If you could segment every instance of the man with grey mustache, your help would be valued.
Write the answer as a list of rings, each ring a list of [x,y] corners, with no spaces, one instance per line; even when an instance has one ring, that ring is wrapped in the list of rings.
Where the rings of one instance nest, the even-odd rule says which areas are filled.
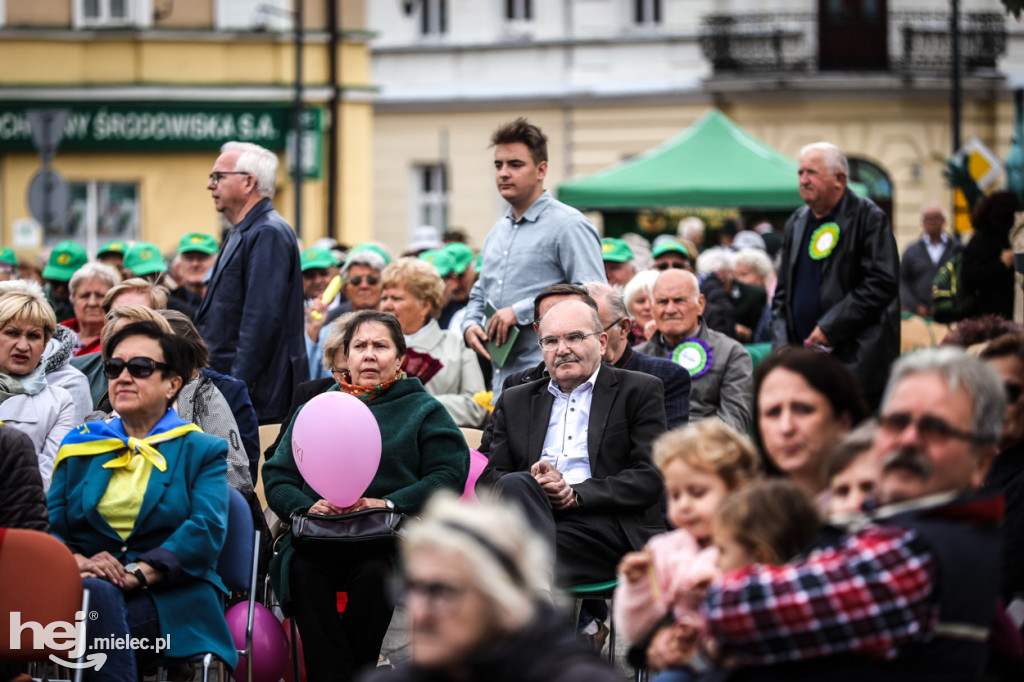
[[[1000,591],[1002,498],[977,494],[996,453],[1006,401],[1003,382],[989,365],[953,347],[922,351],[896,362],[884,393],[874,450],[880,465],[880,507],[867,521],[838,539],[782,567],[759,567],[727,574],[709,589],[705,604],[709,629],[721,656],[740,666],[734,679],[783,680],[980,680],[988,653],[987,642]]]

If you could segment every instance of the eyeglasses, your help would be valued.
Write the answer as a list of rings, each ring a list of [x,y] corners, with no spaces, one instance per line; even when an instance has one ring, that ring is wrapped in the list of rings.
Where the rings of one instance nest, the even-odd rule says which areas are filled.
[[[611,328],[617,325],[624,319],[629,319],[624,317],[620,317],[608,325],[609,326],[604,327],[604,332],[608,332]]]
[[[1005,382],[1004,387],[1006,394],[1008,403],[1016,403],[1024,392],[1024,386],[1018,383]]]
[[[552,351],[558,348],[560,342],[563,342],[567,348],[572,349],[576,348],[588,337],[603,333],[604,332],[593,332],[585,334],[576,332],[559,337],[555,336],[544,337],[539,340],[539,344],[543,351]]]
[[[399,586],[400,595],[406,603],[414,596],[423,599],[430,611],[435,612],[450,611],[469,589],[467,585],[455,585],[438,581],[427,581],[407,580]]]
[[[355,276],[349,279],[349,283],[357,287],[363,285],[364,278],[369,286],[374,286],[379,283],[380,279],[378,276],[368,275],[370,276]]]
[[[659,263],[654,263],[653,268],[662,271],[669,269],[680,269],[689,270],[689,264],[676,261],[664,261]]]
[[[216,186],[228,175],[252,175],[248,172],[230,171],[231,172],[224,171],[219,172],[213,172],[209,174],[209,182],[215,186]]]
[[[906,412],[898,412],[879,416],[878,421],[879,428],[893,435],[899,434],[913,424],[918,435],[930,444],[937,445],[944,444],[950,437],[971,442],[977,444],[982,444],[992,440],[983,435],[957,429],[941,418],[930,415],[924,415],[916,419]]]
[[[171,368],[168,364],[156,361],[147,357],[137,356],[126,361],[119,358],[110,358],[104,361],[103,366],[104,375],[109,379],[115,379],[121,376],[123,370],[127,368],[129,373],[132,377],[141,379],[150,377],[156,369],[166,370]]]

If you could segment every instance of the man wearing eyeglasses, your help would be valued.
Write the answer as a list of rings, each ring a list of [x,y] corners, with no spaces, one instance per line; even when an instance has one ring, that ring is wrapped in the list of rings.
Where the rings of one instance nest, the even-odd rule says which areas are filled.
[[[874,447],[880,469],[880,498],[885,505],[874,513],[867,524],[782,568],[757,566],[728,574],[710,587],[705,603],[709,629],[721,655],[742,667],[763,668],[743,678],[801,680],[977,680],[983,675],[990,626],[996,613],[1000,581],[1002,499],[975,494],[992,463],[1006,402],[1003,384],[990,366],[956,348],[942,347],[904,357],[894,367],[884,395]]]
[[[303,335],[303,291],[299,250],[294,232],[272,205],[278,160],[272,152],[251,143],[229,142],[224,145],[206,184],[216,208],[232,226],[213,268],[207,290],[196,316],[196,324],[210,350],[210,367],[219,373],[231,375],[245,382],[260,423],[273,423],[280,420],[288,410],[295,385],[309,377]]]
[[[502,496],[519,503],[530,522],[556,550],[556,577],[562,586],[612,580],[618,560],[627,552],[642,547],[648,537],[664,528],[658,504],[663,484],[649,457],[651,441],[666,430],[664,398],[661,381],[652,376],[601,365],[607,339],[597,312],[581,300],[564,300],[552,306],[539,323],[539,344],[550,377],[503,390],[495,412],[495,424],[488,462],[477,483],[478,489],[493,488]]]

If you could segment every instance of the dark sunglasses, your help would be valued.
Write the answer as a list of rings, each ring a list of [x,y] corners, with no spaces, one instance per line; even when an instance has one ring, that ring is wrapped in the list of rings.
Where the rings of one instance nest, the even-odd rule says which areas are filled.
[[[104,375],[109,379],[115,379],[119,377],[124,369],[127,368],[129,373],[132,377],[141,379],[150,377],[156,369],[166,370],[171,368],[168,364],[156,361],[147,357],[137,356],[126,361],[119,358],[110,358],[104,361],[103,366]]]
[[[355,276],[349,279],[349,283],[355,286],[361,286],[365,278],[368,285],[373,286],[378,284],[381,279],[377,276],[369,275],[371,276]]]
[[[652,265],[655,269],[663,271],[669,269],[689,269],[689,265],[678,261],[665,261]]]
[[[1004,386],[1008,402],[1012,404],[1018,401],[1024,391],[1024,386],[1017,383],[1005,382]]]

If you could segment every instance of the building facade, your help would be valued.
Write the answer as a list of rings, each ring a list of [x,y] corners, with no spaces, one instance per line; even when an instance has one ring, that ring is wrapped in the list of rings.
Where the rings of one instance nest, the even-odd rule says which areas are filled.
[[[183,234],[192,231],[220,234],[223,227],[206,189],[207,177],[223,141],[254,141],[277,153],[281,162],[274,203],[306,243],[328,234],[348,243],[369,238],[372,224],[371,188],[372,88],[363,2],[305,0],[301,7],[286,0],[35,0],[0,3],[0,240],[23,256],[35,255],[62,238],[80,241],[92,252],[109,239],[146,240],[172,253]],[[297,73],[301,73],[302,145],[301,222],[296,225],[296,184],[289,169],[294,159]],[[57,121],[59,140],[50,160],[41,151],[39,116]],[[301,8],[303,30],[296,36],[296,15]]]
[[[716,107],[755,136],[795,160],[802,145],[824,139],[838,144],[852,160],[851,175],[890,213],[899,242],[906,244],[920,233],[919,209],[924,202],[939,201],[954,210],[954,198],[941,177],[946,158],[952,154],[950,3],[942,0],[537,0],[412,0],[367,4],[367,22],[372,31],[373,81],[380,88],[375,104],[374,207],[376,235],[385,242],[403,247],[411,230],[422,223],[465,230],[476,247],[505,207],[494,187],[488,136],[500,123],[525,114],[549,135],[548,188],[554,191],[561,181],[590,174],[653,148],[683,131],[710,107]],[[1024,41],[1018,26],[998,0],[960,0],[962,141],[977,139],[1003,159],[1009,149],[1013,123],[1012,88],[1024,84]]]

